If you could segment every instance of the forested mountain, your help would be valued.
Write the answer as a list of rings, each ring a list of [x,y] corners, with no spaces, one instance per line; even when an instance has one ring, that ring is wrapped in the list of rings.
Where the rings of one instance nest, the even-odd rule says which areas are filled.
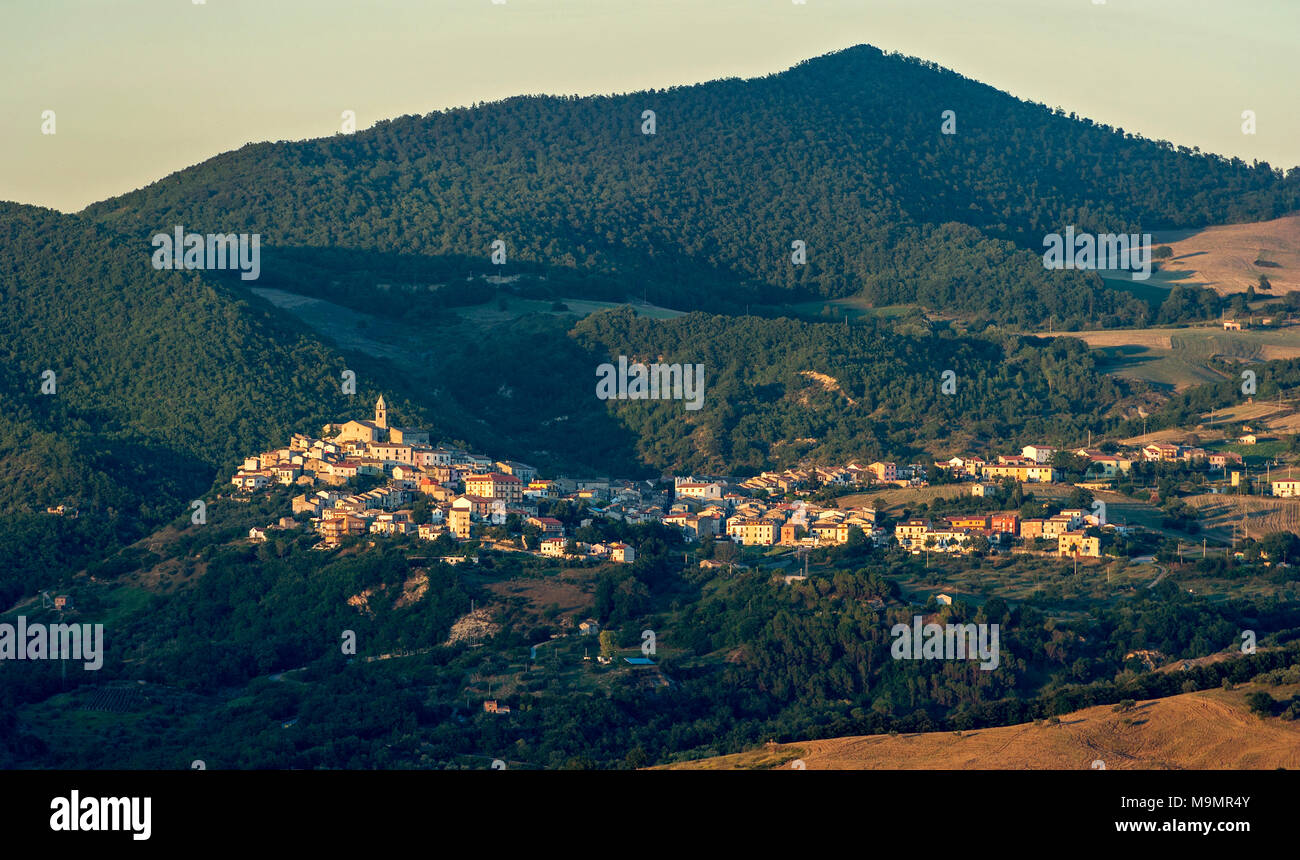
[[[323,296],[391,280],[447,303],[466,299],[451,283],[488,270],[491,242],[506,242],[507,272],[546,271],[602,296],[617,290],[671,306],[732,312],[751,302],[862,294],[874,304],[910,302],[1020,326],[1043,321],[1089,326],[1138,322],[1148,307],[1131,296],[1107,289],[1093,272],[1043,270],[1042,236],[1074,224],[1080,231],[1114,232],[1274,217],[1300,207],[1300,175],[1173,147],[1009,96],[935,65],[861,46],[800,64],[781,74],[609,97],[518,97],[501,102],[385,121],[363,132],[310,141],[249,144],[132,193],[89,207],[84,214],[142,236],[180,224],[192,230],[263,233],[269,283]],[[807,265],[792,265],[791,242],[807,242]],[[940,133],[946,110],[955,111],[956,134]],[[646,110],[655,112],[655,134],[641,132]]]
[[[20,583],[46,581],[187,512],[188,502],[210,489],[216,474],[249,452],[286,439],[288,429],[338,416],[350,407],[337,382],[344,362],[318,341],[296,330],[262,303],[254,305],[223,284],[189,272],[157,271],[151,266],[149,245],[124,238],[88,220],[33,207],[0,203],[0,390],[6,419],[0,423],[0,513],[6,518],[0,541],[6,576],[0,583],[0,604],[13,597]],[[81,510],[77,519],[46,515],[45,507],[62,503]]]

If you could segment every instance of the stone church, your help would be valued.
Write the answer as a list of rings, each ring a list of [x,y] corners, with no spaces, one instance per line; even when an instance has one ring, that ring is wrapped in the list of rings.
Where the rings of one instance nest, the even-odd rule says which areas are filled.
[[[375,405],[374,417],[373,421],[361,421],[353,420],[341,425],[329,425],[326,429],[326,436],[335,431],[334,441],[340,443],[355,440],[371,443],[380,443],[387,442],[395,444],[418,445],[429,445],[429,432],[413,428],[389,427],[387,404],[381,394]]]

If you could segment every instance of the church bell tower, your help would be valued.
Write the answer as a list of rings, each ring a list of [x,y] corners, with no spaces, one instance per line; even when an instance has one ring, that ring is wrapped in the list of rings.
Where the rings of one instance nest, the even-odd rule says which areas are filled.
[[[385,401],[381,394],[375,406],[375,415],[374,422],[379,428],[388,429],[387,416],[387,409]]]

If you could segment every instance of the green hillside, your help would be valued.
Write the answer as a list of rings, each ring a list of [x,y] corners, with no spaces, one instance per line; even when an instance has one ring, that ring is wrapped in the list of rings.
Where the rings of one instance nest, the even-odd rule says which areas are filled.
[[[861,295],[877,306],[909,302],[1021,326],[1052,318],[1062,327],[1134,324],[1148,309],[1138,298],[1107,288],[1094,272],[1043,270],[1041,237],[1073,223],[1080,231],[1115,232],[1273,217],[1300,207],[1300,177],[1157,142],[1020,100],[934,65],[861,46],[800,64],[781,74],[616,96],[581,98],[531,96],[381,123],[361,133],[309,141],[249,144],[129,194],[88,207],[85,215],[143,236],[181,224],[191,229],[262,233],[267,247],[262,286],[290,288],[350,304],[361,296],[391,313],[425,311],[486,298],[465,278],[489,273],[544,275],[555,294],[614,300],[630,294],[667,307],[733,312],[747,304]],[[497,270],[489,264],[491,244],[503,240],[508,263]],[[807,242],[807,265],[792,265],[791,242]],[[941,134],[941,113],[957,112],[957,134]],[[655,135],[641,133],[645,110],[656,112]]]
[[[6,419],[0,426],[0,508],[5,518],[0,548],[7,561],[0,582],[0,603],[6,603],[23,590],[54,583],[59,575],[188,512],[188,502],[207,491],[221,470],[232,468],[238,457],[271,443],[283,442],[292,428],[313,424],[351,408],[336,382],[344,365],[340,357],[263,304],[251,305],[241,293],[191,272],[154,271],[148,247],[81,218],[32,207],[0,204],[0,380]],[[76,519],[46,515],[45,507],[62,504],[81,511]],[[41,394],[45,371],[53,371],[53,394]]]

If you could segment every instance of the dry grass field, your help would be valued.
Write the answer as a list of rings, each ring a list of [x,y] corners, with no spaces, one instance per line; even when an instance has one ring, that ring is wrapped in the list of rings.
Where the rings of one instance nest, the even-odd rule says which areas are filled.
[[[958,484],[909,488],[891,488],[844,496],[835,500],[835,504],[842,509],[857,507],[871,507],[883,499],[884,505],[880,512],[896,512],[904,507],[914,508],[922,502],[929,503],[938,498],[946,499],[971,495],[971,484]]]
[[[550,610],[558,616],[567,616],[578,620],[590,613],[595,598],[582,585],[591,578],[589,572],[567,568],[558,575],[534,578],[518,578],[496,582],[487,577],[471,574],[466,574],[466,581],[481,585],[503,601],[512,602],[536,619],[544,619]]]
[[[1202,513],[1202,529],[1209,537],[1227,541],[1231,540],[1234,524],[1240,528],[1244,525],[1246,534],[1255,539],[1271,533],[1285,531],[1300,533],[1300,499],[1295,499],[1217,494],[1202,494],[1188,497],[1184,500]]]
[[[944,732],[890,736],[878,735],[804,741],[793,744],[770,744],[761,750],[670,765],[664,769],[793,769],[794,760],[801,760],[806,770],[857,770],[880,769],[919,770],[964,769],[986,770],[1091,769],[1098,760],[1108,769],[1294,769],[1300,767],[1300,722],[1254,716],[1244,704],[1246,694],[1258,688],[1248,685],[1232,691],[1211,690],[1140,702],[1134,710],[1118,713],[1109,705],[1091,707],[1062,717],[1059,725],[1024,724],[954,733]],[[1263,688],[1278,698],[1294,694],[1295,688]]]
[[[1257,283],[1260,274],[1266,274],[1276,294],[1300,289],[1300,214],[1263,222],[1217,226],[1194,232],[1185,231],[1154,234],[1154,244],[1167,244],[1173,252],[1173,259],[1165,265],[1164,274],[1181,273],[1183,281],[1212,287],[1221,294],[1243,292],[1249,285]],[[1274,265],[1257,265],[1260,260]]]
[[[1057,335],[1082,340],[1104,357],[1108,373],[1142,379],[1160,386],[1181,390],[1193,385],[1227,379],[1220,367],[1211,366],[1213,357],[1248,363],[1300,357],[1300,327],[1292,325],[1267,328],[1249,328],[1243,331],[1225,331],[1216,323],[1173,328],[1139,329],[1113,329],[1101,331],[1063,332]]]

